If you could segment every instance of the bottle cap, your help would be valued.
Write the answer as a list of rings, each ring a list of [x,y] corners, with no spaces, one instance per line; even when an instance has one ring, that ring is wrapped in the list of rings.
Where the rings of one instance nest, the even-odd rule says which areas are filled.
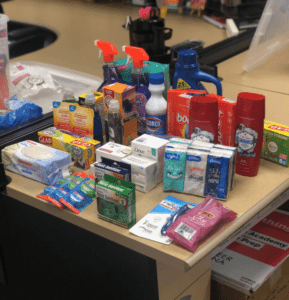
[[[75,99],[74,94],[74,93],[73,89],[69,88],[65,88],[63,95],[63,99],[66,100],[68,100]]]
[[[149,77],[149,84],[156,85],[164,84],[164,75],[160,73],[154,73],[156,74],[151,74]]]
[[[191,112],[199,118],[203,118],[205,120],[213,120],[217,118],[218,118],[218,101],[216,97],[213,97],[209,95],[205,95],[203,96],[194,96],[190,101],[190,112]]]
[[[86,97],[85,98],[85,104],[95,104],[95,97],[94,93],[88,93]]]
[[[119,101],[117,100],[110,100],[109,103],[109,110],[111,110],[116,111],[120,109],[119,105]]]
[[[193,65],[197,64],[197,57],[196,59],[197,52],[195,50],[189,49],[183,49],[185,50],[180,50],[178,53],[178,58],[177,63],[181,65]]]
[[[237,115],[241,114],[243,115],[244,113],[254,117],[265,119],[265,97],[264,95],[246,92],[243,92],[238,94],[237,100],[236,113]]]

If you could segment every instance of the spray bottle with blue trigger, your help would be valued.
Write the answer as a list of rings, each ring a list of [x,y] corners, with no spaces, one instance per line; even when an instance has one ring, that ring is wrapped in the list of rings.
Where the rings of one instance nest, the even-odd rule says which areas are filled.
[[[173,89],[184,89],[203,90],[207,90],[201,82],[213,83],[217,89],[217,95],[222,96],[222,86],[220,81],[215,77],[199,69],[199,65],[197,61],[196,55],[197,55],[196,51],[191,49],[186,49],[178,51],[178,59],[176,63],[176,67],[173,79]]]

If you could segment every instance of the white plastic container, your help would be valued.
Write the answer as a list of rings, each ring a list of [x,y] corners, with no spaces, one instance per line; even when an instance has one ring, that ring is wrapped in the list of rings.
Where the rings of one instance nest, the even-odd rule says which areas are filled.
[[[149,75],[149,89],[151,96],[148,101],[145,107],[146,109],[146,134],[166,134],[166,125],[167,107],[167,103],[164,97],[163,98],[163,93],[165,89],[164,80],[164,74],[159,73]]]
[[[4,104],[4,100],[8,99],[10,95],[9,90],[10,90],[9,67],[9,57],[8,40],[7,23],[9,20],[8,16],[4,14],[0,14],[0,75],[1,73],[0,80],[0,109],[6,109],[6,106]]]
[[[245,71],[249,72],[255,68],[259,65],[265,62],[267,59],[281,51],[283,48],[289,44],[289,28],[288,24],[289,14],[289,0],[268,0],[264,9],[256,31],[246,58],[243,67]]]

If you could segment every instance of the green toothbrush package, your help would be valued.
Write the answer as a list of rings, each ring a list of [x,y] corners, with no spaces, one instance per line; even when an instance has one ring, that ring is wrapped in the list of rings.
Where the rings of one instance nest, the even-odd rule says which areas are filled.
[[[135,184],[124,180],[105,174],[103,179],[96,184],[96,188],[98,215],[99,218],[128,229],[133,226],[136,222],[136,213],[135,190]]]

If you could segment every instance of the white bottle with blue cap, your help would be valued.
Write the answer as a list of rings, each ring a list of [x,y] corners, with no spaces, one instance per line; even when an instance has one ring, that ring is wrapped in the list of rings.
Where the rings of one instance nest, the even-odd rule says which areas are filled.
[[[151,96],[145,106],[146,110],[146,134],[166,134],[166,125],[167,107],[167,103],[164,97],[163,98],[163,93],[165,89],[164,80],[164,74],[158,73],[149,75],[149,89]]]

